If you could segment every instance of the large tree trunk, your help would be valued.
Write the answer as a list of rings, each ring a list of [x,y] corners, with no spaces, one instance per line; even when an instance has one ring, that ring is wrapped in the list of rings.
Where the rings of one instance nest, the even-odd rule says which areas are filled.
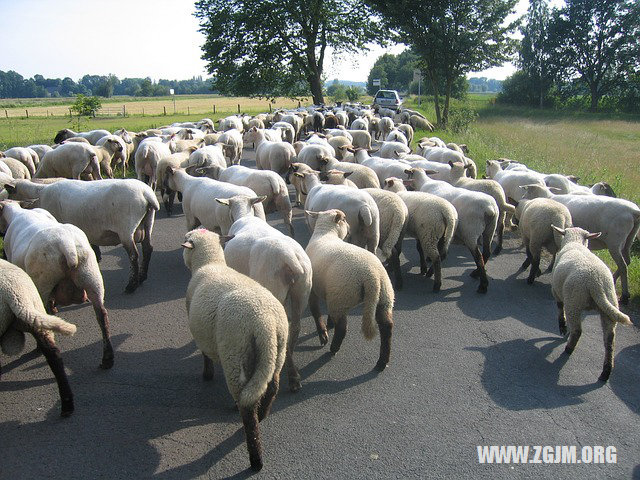
[[[441,126],[441,114],[439,100],[438,77],[429,69],[427,69],[427,73],[433,89],[434,97],[434,104],[436,116],[436,124]]]
[[[450,102],[451,92],[453,81],[451,78],[447,77],[446,86],[445,97],[445,101],[442,118],[442,128],[446,128],[448,122],[449,108]]]
[[[598,104],[600,97],[600,93],[598,90],[596,85],[590,85],[591,101],[589,109],[589,111],[594,112],[597,110]]]
[[[322,84],[321,80],[320,75],[315,75],[311,74],[308,78],[313,98],[313,104],[318,105],[324,104],[324,100],[322,90]]]

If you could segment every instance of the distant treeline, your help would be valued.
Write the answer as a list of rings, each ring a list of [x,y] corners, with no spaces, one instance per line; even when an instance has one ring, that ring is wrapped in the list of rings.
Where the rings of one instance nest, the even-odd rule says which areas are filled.
[[[210,80],[205,80],[200,76],[187,80],[169,80],[161,79],[155,82],[148,78],[125,78],[121,80],[114,75],[103,76],[95,75],[85,75],[77,82],[68,77],[62,78],[45,78],[41,75],[26,79],[14,71],[0,72],[0,98],[35,98],[70,97],[79,94],[90,96],[110,97],[114,95],[124,95],[148,97],[170,95],[170,89],[174,89],[174,94],[205,94],[212,93]]]
[[[484,77],[475,77],[467,79],[469,86],[469,92],[474,93],[496,93],[502,91],[502,86],[503,82],[501,80],[491,79]]]

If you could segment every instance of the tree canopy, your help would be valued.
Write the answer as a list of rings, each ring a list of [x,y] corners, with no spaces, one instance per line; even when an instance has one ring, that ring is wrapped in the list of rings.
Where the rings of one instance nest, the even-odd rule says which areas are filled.
[[[209,73],[213,75],[214,88],[225,94],[267,96],[301,96],[311,93],[315,104],[323,103],[322,78],[327,49],[331,48],[335,54],[354,52],[366,49],[368,43],[382,41],[387,34],[373,16],[370,8],[361,0],[283,0],[276,2],[265,0],[244,1],[240,0],[198,0],[195,15],[200,21],[201,30],[206,36],[202,58],[208,62],[207,66]]]

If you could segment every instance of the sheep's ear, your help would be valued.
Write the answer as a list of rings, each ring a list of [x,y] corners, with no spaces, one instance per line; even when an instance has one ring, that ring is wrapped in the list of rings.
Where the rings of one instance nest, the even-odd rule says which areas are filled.
[[[353,147],[346,146],[346,150],[352,153],[356,153],[357,150]]]
[[[472,164],[468,164],[464,166],[464,169],[468,169],[472,168],[473,165]]]
[[[438,171],[430,170],[424,169],[426,170],[424,170],[427,175],[434,175],[439,173]]]
[[[406,169],[405,168],[404,173],[408,175],[412,175],[413,174],[413,170],[411,169]]]
[[[182,247],[189,249],[193,249],[194,247],[193,241],[189,240],[181,244]]]
[[[219,203],[224,205],[229,206],[229,200],[227,199],[219,198],[215,198],[215,200]]]
[[[459,144],[458,146],[462,149],[465,154],[469,152],[469,149],[467,145],[465,144]]]
[[[342,172],[345,178],[346,178],[353,174],[355,172]]]
[[[168,175],[173,175],[176,171],[177,169],[175,167],[171,166],[167,166],[165,173]]]
[[[298,177],[303,178],[305,177],[305,174],[303,173],[299,173],[301,172],[294,171],[293,174]]]
[[[344,213],[340,211],[337,211],[334,218],[334,222],[337,224],[338,223],[342,220],[344,219]]]
[[[593,239],[599,238],[602,234],[602,232],[597,232],[595,233],[590,233],[584,238],[588,239],[586,240]]]
[[[562,229],[552,224],[551,223],[551,227],[556,231],[562,235],[565,235],[566,231],[565,229]]]
[[[223,246],[235,237],[235,235],[220,235],[219,238],[220,244]]]
[[[251,199],[251,203],[252,205],[264,202],[267,198],[267,196],[263,195],[264,196],[259,196]]]
[[[31,209],[35,208],[38,203],[38,199],[29,199],[25,200],[21,200],[17,202],[22,208],[27,209]]]
[[[4,184],[4,187],[7,192],[11,195],[11,194],[15,194],[16,192],[17,191],[15,186],[10,184]]]
[[[304,210],[305,214],[309,216],[310,217],[317,218],[319,214],[319,212],[310,211],[308,210]]]
[[[454,162],[450,161],[448,163],[450,167],[453,167],[453,163]]]
[[[554,187],[546,187],[552,192],[550,193],[558,194],[562,194],[562,190],[558,188]]]
[[[570,181],[576,184],[578,184],[580,177],[578,177],[574,175],[568,175],[567,178]]]

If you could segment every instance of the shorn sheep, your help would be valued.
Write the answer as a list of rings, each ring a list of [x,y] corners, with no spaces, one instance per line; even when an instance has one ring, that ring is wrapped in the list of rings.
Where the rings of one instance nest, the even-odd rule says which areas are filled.
[[[22,209],[18,202],[10,201],[0,202],[0,232],[4,233],[4,250],[7,260],[26,271],[32,279],[50,313],[56,313],[58,306],[81,303],[87,300],[91,301],[103,337],[103,352],[101,368],[107,369],[113,367],[114,357],[113,348],[110,340],[108,315],[104,303],[104,284],[95,255],[84,232],[74,225],[68,224],[60,224],[48,211],[37,208],[32,210]]]
[[[186,305],[190,330],[199,349],[203,352],[205,363],[203,377],[210,380],[213,376],[213,362],[221,364],[229,391],[237,404],[243,421],[251,468],[258,471],[263,465],[259,423],[269,412],[278,390],[280,373],[285,361],[288,332],[287,316],[281,303],[266,289],[257,282],[227,266],[219,236],[204,229],[197,229],[186,234],[183,253],[185,265],[193,273],[186,292]]]
[[[377,323],[381,338],[379,358],[374,368],[379,371],[384,370],[389,361],[393,323],[392,312],[394,301],[394,291],[388,276],[382,264],[375,255],[361,248],[343,241],[349,229],[345,214],[341,211],[336,209],[320,212],[306,211],[307,215],[315,217],[315,228],[307,246],[306,251],[312,263],[313,274],[312,291],[309,298],[309,307],[317,325],[324,325],[319,308],[319,301],[325,301],[329,318],[335,323],[335,329],[330,348],[332,355],[339,351],[347,330],[347,314],[355,306],[363,303],[362,332],[365,338],[369,340],[375,336],[375,323]]]
[[[24,332],[30,333],[35,339],[40,350],[44,356],[55,377],[58,386],[61,403],[61,415],[65,417],[71,415],[74,409],[73,395],[65,372],[63,362],[59,351],[54,342],[53,332],[65,335],[73,335],[76,330],[75,325],[68,323],[61,319],[47,314],[39,294],[32,280],[23,270],[7,261],[0,259],[0,346],[3,353],[7,355],[17,355],[23,350],[25,341]]]
[[[581,335],[582,312],[594,308],[599,312],[602,326],[605,351],[603,368],[598,381],[607,382],[614,365],[613,351],[614,349],[616,324],[631,325],[630,318],[619,310],[613,278],[607,266],[587,248],[588,240],[600,237],[600,232],[592,233],[577,227],[562,229],[553,225],[554,229],[563,236],[561,247],[556,257],[552,280],[552,292],[559,310],[558,318],[560,333],[565,335],[569,328],[569,337],[564,352],[570,355],[576,347]]]

